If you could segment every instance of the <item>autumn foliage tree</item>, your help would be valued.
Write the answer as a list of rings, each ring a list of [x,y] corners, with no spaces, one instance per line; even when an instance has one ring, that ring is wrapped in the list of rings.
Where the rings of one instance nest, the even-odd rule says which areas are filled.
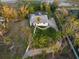
[[[29,12],[29,9],[27,5],[24,5],[19,8],[19,12],[18,13],[20,18],[23,19],[28,16]]]
[[[3,5],[2,10],[2,14],[4,18],[5,16],[5,19],[7,22],[15,20],[17,17],[17,11],[13,8],[7,5]]]

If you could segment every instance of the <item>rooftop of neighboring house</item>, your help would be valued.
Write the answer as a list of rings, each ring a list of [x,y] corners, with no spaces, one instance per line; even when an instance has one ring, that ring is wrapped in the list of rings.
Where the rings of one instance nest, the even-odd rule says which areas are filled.
[[[13,3],[14,3],[19,0],[0,0],[2,2]]]
[[[4,22],[4,20],[5,22],[4,17],[0,17],[0,22]]]
[[[55,0],[42,0],[42,2],[51,3],[55,2],[53,1]]]

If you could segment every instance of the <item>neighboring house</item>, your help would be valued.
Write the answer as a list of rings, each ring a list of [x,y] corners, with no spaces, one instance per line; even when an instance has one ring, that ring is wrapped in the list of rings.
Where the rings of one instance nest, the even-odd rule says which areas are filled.
[[[55,1],[53,0],[42,0],[42,2],[51,3],[51,4]]]
[[[0,2],[10,3],[14,3],[18,1],[16,0],[0,0]]]
[[[4,17],[0,17],[0,24],[4,24],[2,23],[5,22]]]
[[[79,6],[79,2],[75,2],[71,1],[73,2],[67,1],[63,1],[61,0],[59,4],[59,7],[78,7]]]
[[[67,3],[61,2],[59,5],[59,7],[63,7],[64,6],[65,7],[69,7],[73,5],[69,3]]]
[[[50,27],[51,27],[58,31],[58,29],[55,22],[53,18],[50,20],[49,20],[47,15],[44,15],[40,13],[36,14],[31,14],[30,17],[30,26],[34,26],[39,28],[42,29],[46,29]]]
[[[0,26],[1,24],[4,28],[5,26],[5,21],[4,17],[0,17]]]

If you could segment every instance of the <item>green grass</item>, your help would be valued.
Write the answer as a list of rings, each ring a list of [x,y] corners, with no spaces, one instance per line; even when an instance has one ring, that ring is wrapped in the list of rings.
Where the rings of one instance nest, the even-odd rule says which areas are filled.
[[[59,39],[61,35],[60,32],[56,32],[56,30],[52,28],[47,28],[49,29],[43,30],[38,29],[37,28],[36,33],[34,36],[34,40],[33,43],[34,41],[34,45],[37,49],[38,48],[48,47],[50,43],[51,43],[58,40],[58,37]]]

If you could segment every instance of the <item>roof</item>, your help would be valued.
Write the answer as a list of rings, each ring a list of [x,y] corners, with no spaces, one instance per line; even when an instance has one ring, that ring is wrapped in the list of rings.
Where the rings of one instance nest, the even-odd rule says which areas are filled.
[[[58,29],[55,21],[54,18],[51,18],[51,20],[49,20],[47,15],[44,15],[40,13],[32,14],[30,15],[30,26],[37,26],[39,29],[46,29],[50,27],[54,28],[55,30],[58,31]],[[41,20],[38,22],[36,21],[39,16]],[[46,26],[44,28],[41,28],[40,26]],[[39,27],[40,27],[40,28]]]
[[[1,2],[10,3],[14,3],[18,1],[16,0],[1,0]]]
[[[31,14],[30,17],[30,26],[33,26],[31,25],[35,26],[37,24],[37,26],[45,26],[43,25],[48,26],[47,23],[48,23],[48,19],[47,15],[43,15],[39,14],[40,15],[35,14]],[[37,19],[39,16],[40,20],[38,23],[37,23]]]
[[[4,22],[4,20],[5,22],[4,17],[0,17],[0,22]]]
[[[71,6],[73,5],[69,3],[65,3],[63,2],[59,4],[59,7],[64,6]]]
[[[53,0],[44,0],[41,2],[52,3],[55,1]]]

